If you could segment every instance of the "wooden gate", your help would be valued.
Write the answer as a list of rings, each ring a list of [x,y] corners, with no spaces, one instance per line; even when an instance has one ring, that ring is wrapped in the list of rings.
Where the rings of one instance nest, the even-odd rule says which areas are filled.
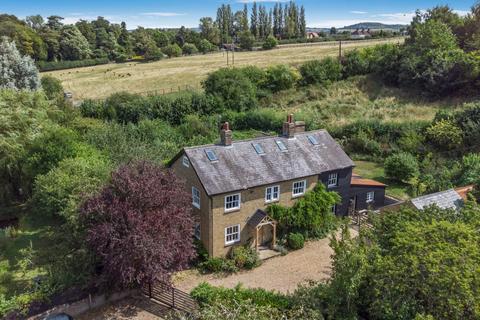
[[[160,282],[156,282],[153,284],[145,284],[142,288],[143,293],[151,299],[155,300],[172,308],[176,310],[190,314],[194,314],[197,309],[198,311],[198,305],[195,300],[191,298],[189,294],[177,289],[171,285],[166,283]]]

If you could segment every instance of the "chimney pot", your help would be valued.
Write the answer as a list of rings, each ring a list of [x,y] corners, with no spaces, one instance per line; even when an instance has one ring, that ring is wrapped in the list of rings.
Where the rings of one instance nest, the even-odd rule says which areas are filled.
[[[290,138],[293,138],[295,133],[295,124],[293,120],[293,114],[289,114],[287,117],[287,121],[283,123],[283,136]]]

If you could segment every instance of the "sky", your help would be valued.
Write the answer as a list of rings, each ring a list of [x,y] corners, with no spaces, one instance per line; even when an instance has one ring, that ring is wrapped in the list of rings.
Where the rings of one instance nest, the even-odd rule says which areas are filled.
[[[64,23],[73,23],[81,19],[92,20],[98,16],[102,16],[114,23],[126,22],[129,29],[133,29],[139,26],[155,28],[171,28],[183,26],[190,27],[197,27],[200,18],[206,16],[215,17],[217,7],[223,3],[231,5],[233,10],[240,10],[246,2],[250,8],[253,1],[247,0],[202,0],[176,0],[172,1],[156,0],[74,0],[0,0],[0,13],[13,14],[21,18],[35,14],[39,14],[45,17],[51,15],[59,15],[65,18]],[[305,6],[308,27],[341,27],[360,22],[380,22],[388,24],[408,24],[413,16],[416,9],[423,10],[430,8],[436,5],[448,5],[461,14],[466,14],[475,0],[454,0],[450,1],[438,0],[421,0],[381,1],[377,0],[359,1],[332,0],[328,1],[297,0],[296,4]],[[287,1],[262,0],[256,2],[270,7],[277,2],[283,2]]]

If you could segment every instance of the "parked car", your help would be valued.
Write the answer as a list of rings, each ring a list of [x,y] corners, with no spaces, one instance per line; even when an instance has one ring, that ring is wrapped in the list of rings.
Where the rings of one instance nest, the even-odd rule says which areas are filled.
[[[57,313],[59,314],[53,314],[48,316],[43,320],[73,320],[73,317],[65,313]]]

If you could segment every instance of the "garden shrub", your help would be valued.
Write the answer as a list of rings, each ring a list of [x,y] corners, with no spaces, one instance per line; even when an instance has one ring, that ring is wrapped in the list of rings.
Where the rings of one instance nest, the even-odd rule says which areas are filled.
[[[252,289],[243,288],[239,283],[234,289],[229,289],[221,287],[215,287],[207,283],[202,283],[191,291],[191,296],[202,306],[212,305],[219,302],[223,302],[229,304],[235,300],[238,301],[252,300],[256,305],[263,306],[269,306],[282,309],[288,308],[290,304],[288,297],[282,294],[260,288]]]
[[[289,235],[288,233],[287,241],[289,248],[293,249],[291,250],[296,250],[300,249],[304,247],[304,238],[302,234],[300,233],[290,233]]]
[[[242,269],[252,269],[260,265],[261,262],[259,258],[258,253],[255,249],[249,246],[238,246],[233,248],[230,254],[230,259],[233,260],[237,268]]]
[[[198,50],[194,43],[185,43],[182,48],[183,53],[186,55],[190,55],[198,53]]]
[[[245,112],[225,112],[222,116],[222,121],[228,121],[233,129],[238,130],[246,130],[253,129],[262,131],[266,132],[271,131],[275,131],[280,132],[283,123],[286,115],[273,109],[264,108]]]
[[[203,54],[217,50],[217,48],[214,44],[210,43],[207,39],[202,39],[198,45],[198,50]]]
[[[64,90],[60,80],[52,76],[47,75],[43,75],[41,79],[41,85],[46,95],[49,100],[57,100],[59,101],[64,98]]]
[[[342,64],[343,68],[342,69],[343,77],[346,78],[353,76],[367,74],[371,72],[370,68],[370,64],[366,57],[362,53],[359,49],[354,49],[345,53],[342,59]]]
[[[284,65],[275,65],[277,66],[272,66],[267,69],[266,74],[266,79],[264,87],[272,91],[272,92],[276,92],[293,88],[299,78],[298,72],[290,66]]]
[[[321,60],[314,60],[308,61],[301,65],[299,69],[301,76],[301,81],[301,85],[320,84],[324,85],[341,79],[342,66],[336,59],[329,57]]]
[[[399,152],[401,153],[394,154],[386,158],[384,163],[385,171],[386,176],[390,179],[397,181],[404,182],[408,182],[419,175],[419,165],[417,160],[412,154],[405,152]]]
[[[257,89],[255,85],[244,73],[241,69],[235,68],[223,68],[209,74],[209,75],[203,84],[206,94],[210,95],[218,99],[225,108],[228,109],[238,111],[244,111],[252,109],[256,107],[258,102],[256,97]]]
[[[204,272],[209,272],[218,273],[222,272],[229,273],[233,273],[238,272],[238,268],[233,260],[221,257],[211,257],[198,264],[199,269],[203,271]]]
[[[265,40],[262,46],[263,49],[265,50],[269,50],[274,48],[277,47],[278,43],[277,39],[274,36],[270,35],[265,39]]]
[[[463,139],[462,132],[460,128],[450,120],[440,120],[427,128],[426,133],[428,140],[434,144],[437,148],[446,150],[450,150],[461,147]]]
[[[179,45],[175,43],[176,44],[171,44],[166,46],[161,49],[161,51],[169,57],[171,58],[174,57],[178,57],[182,55],[182,49]]]

